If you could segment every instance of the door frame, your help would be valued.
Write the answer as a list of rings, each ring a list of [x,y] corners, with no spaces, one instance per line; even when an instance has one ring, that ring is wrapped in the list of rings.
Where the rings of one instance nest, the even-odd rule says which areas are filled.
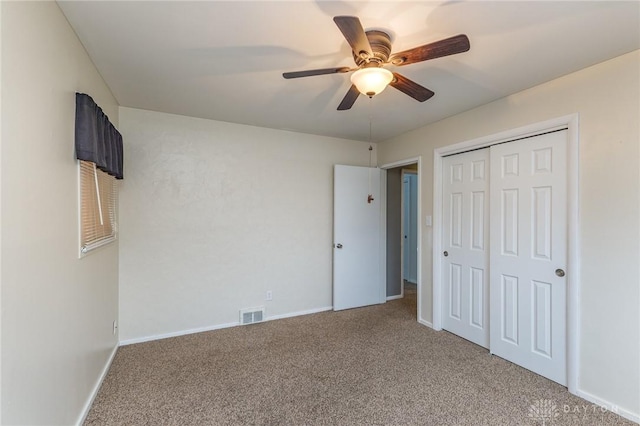
[[[579,198],[579,113],[564,116],[474,139],[434,149],[433,180],[433,239],[432,246],[433,330],[442,330],[442,284],[441,259],[440,254],[442,250],[442,157],[489,146],[562,128],[567,128],[567,269],[566,345],[567,367],[567,386],[570,393],[577,394],[578,390],[580,319],[580,308],[579,297],[580,293]]]
[[[421,300],[422,288],[422,261],[423,245],[421,220],[422,216],[422,156],[417,156],[382,165],[380,168],[384,170],[405,166],[412,164],[417,164],[417,215],[418,219],[417,230],[418,247],[417,260],[417,321],[421,324],[432,327],[431,322],[428,321],[422,318]],[[387,231],[385,222],[383,234],[386,242],[386,237]],[[386,181],[383,186],[386,188]]]

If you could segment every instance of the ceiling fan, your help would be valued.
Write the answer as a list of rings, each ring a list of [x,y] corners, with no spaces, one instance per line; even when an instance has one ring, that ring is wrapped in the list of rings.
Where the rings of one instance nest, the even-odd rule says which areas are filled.
[[[381,92],[388,84],[420,102],[424,102],[433,96],[434,92],[399,74],[382,68],[386,65],[402,66],[441,57],[468,51],[470,47],[467,35],[459,35],[396,53],[391,54],[391,42],[389,34],[378,30],[371,30],[365,32],[358,17],[352,16],[337,16],[332,18],[351,47],[356,68],[342,67],[290,72],[283,73],[283,77],[287,79],[337,73],[344,73],[355,71],[351,78],[352,85],[346,95],[338,106],[337,110],[348,110],[353,106],[360,93],[372,97]]]

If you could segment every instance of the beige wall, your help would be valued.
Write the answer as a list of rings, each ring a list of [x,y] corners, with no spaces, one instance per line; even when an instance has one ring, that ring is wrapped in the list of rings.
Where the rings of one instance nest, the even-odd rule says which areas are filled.
[[[240,309],[265,305],[267,318],[329,308],[332,304],[333,164],[366,165],[369,161],[368,143],[186,117],[121,107],[120,122],[125,141],[125,168],[127,175],[120,192],[120,296],[121,338],[125,343],[238,323]],[[265,301],[265,291],[273,291],[273,301]]]
[[[579,113],[579,210],[580,268],[581,284],[580,307],[579,390],[586,396],[591,395],[603,402],[616,405],[637,418],[640,414],[640,282],[638,263],[640,258],[640,134],[639,130],[640,114],[640,52],[636,51],[402,135],[378,145],[380,164],[422,155],[425,168],[422,184],[423,215],[431,215],[433,207],[433,149],[574,113]],[[426,227],[423,236],[423,267],[422,318],[432,320],[432,262],[431,229]]]
[[[2,99],[1,194],[1,292],[2,424],[69,425],[77,422],[117,343],[117,336],[112,335],[112,321],[117,319],[118,285],[118,244],[113,244],[78,260],[78,216],[77,165],[74,154],[75,91],[82,91],[91,94],[113,121],[117,123],[117,104],[55,2],[1,2],[2,67],[1,86]]]

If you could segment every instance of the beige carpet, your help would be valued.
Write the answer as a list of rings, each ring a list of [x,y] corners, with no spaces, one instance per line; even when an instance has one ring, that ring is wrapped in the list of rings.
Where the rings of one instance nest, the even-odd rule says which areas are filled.
[[[486,350],[446,332],[436,332],[416,322],[415,290],[408,286],[406,298],[381,305],[339,312],[329,312],[133,345],[120,348],[86,421],[88,425],[465,425],[565,424],[632,424],[617,415],[602,411],[583,400],[569,394],[565,388],[497,357],[489,355]]]

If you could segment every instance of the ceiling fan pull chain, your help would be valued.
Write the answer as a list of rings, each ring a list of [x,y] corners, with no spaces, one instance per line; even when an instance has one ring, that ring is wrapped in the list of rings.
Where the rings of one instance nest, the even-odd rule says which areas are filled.
[[[368,179],[369,193],[366,201],[370,204],[374,201],[374,196],[373,198],[372,193],[371,186],[372,188],[371,179],[372,157],[373,146],[371,145],[372,141],[372,100],[370,100],[369,105],[369,140],[370,144],[368,149],[369,151],[369,160]]]
[[[369,158],[368,179],[368,183],[369,189],[368,194],[367,201],[370,205],[374,200],[374,196],[373,198],[371,188],[372,187],[371,180],[372,158],[372,154],[373,148],[371,144],[368,149],[369,151]],[[370,129],[371,127],[371,120],[370,122]]]

